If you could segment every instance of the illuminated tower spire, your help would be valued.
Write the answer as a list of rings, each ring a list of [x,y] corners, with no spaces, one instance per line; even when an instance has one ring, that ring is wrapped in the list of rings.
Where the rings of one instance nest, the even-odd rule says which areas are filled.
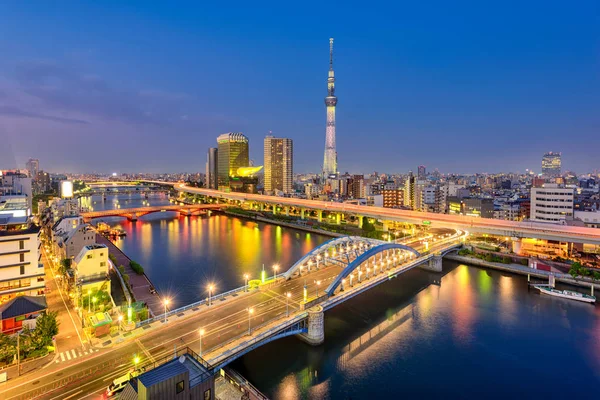
[[[333,66],[333,43],[334,39],[330,37],[330,65],[327,83],[328,93],[325,99],[327,113],[326,132],[325,150],[324,154],[323,171],[323,177],[326,178],[331,175],[337,174],[336,130],[335,125],[335,110],[337,102],[337,98],[334,93],[335,91],[335,80]]]

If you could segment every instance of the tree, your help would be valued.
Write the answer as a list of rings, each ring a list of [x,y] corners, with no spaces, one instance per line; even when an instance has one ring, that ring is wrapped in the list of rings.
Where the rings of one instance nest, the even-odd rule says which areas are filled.
[[[38,349],[52,344],[52,339],[58,334],[59,328],[59,323],[57,320],[57,311],[51,311],[42,314],[37,319],[35,328],[31,334],[33,344],[36,349]]]
[[[571,266],[569,273],[574,279],[581,274],[580,270],[582,269],[581,263],[579,262],[574,262]]]
[[[71,264],[72,260],[70,258],[66,258],[61,260],[59,268],[59,273],[64,276],[68,275],[67,274],[67,271],[71,268]]]
[[[0,333],[0,362],[8,363],[12,362],[16,354],[16,349],[17,345],[16,341],[16,337],[12,337],[5,334]]]

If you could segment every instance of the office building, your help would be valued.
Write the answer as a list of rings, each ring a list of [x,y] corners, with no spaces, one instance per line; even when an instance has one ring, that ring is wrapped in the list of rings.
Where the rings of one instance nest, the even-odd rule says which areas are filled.
[[[545,153],[542,159],[542,175],[549,177],[559,177],[561,174],[561,153],[549,152]]]
[[[354,199],[365,198],[366,196],[364,175],[353,175],[351,179],[348,182],[348,195]]]
[[[218,148],[210,148],[207,153],[206,172],[206,182],[205,187],[209,189],[218,190]]]
[[[28,207],[31,211],[32,205],[32,199],[33,195],[32,188],[32,178],[23,173],[16,171],[0,172],[0,196],[24,196],[27,200]]]
[[[426,166],[422,165],[421,165],[418,167],[417,180],[421,181],[426,179]]]
[[[540,188],[532,186],[530,200],[531,204],[530,209],[530,219],[534,221],[556,223],[565,223],[567,219],[572,219],[574,210],[574,190],[571,188],[565,188],[555,184],[546,183]]]
[[[405,181],[404,190],[404,197],[403,195],[404,206],[412,209],[414,208],[415,186],[415,178],[411,171]]]
[[[383,199],[383,207],[388,208],[398,208],[404,205],[404,189],[383,189],[381,192]]]
[[[230,184],[231,178],[238,176],[238,168],[249,167],[249,142],[247,137],[241,133],[226,133],[221,135],[217,139],[218,146],[217,177],[218,189],[226,191],[230,190]]]
[[[292,139],[286,138],[276,138],[269,135],[264,140],[264,190],[266,194],[273,194],[279,192],[286,194],[291,193],[293,189],[293,143]]]
[[[39,160],[30,158],[26,164],[26,168],[29,172],[29,176],[33,179],[37,179],[38,174],[39,170]]]
[[[472,217],[493,218],[494,216],[494,208],[493,199],[489,198],[484,198],[466,197],[462,198],[454,197],[448,197],[447,204],[448,202],[448,210],[449,214],[455,214],[464,215]]]
[[[30,209],[25,196],[0,196],[0,305],[18,296],[24,295],[29,296],[43,296],[45,288],[44,267],[40,260],[39,248],[40,244],[39,234],[40,228],[32,223]]]

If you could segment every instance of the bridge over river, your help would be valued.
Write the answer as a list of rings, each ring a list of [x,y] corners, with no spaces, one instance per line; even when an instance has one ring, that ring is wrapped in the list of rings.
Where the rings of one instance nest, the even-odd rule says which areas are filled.
[[[139,358],[137,366],[150,368],[157,360],[172,354],[175,348],[189,347],[200,355],[199,361],[208,369],[215,372],[232,361],[260,346],[283,337],[294,335],[311,344],[318,345],[324,341],[324,312],[343,302],[416,267],[441,272],[443,255],[460,247],[466,236],[466,232],[457,231],[453,233],[433,234],[391,242],[387,242],[359,237],[343,237],[330,240],[309,252],[284,273],[269,271],[270,279],[264,276],[259,287],[244,286],[229,292],[215,295],[201,301],[166,313],[138,324],[133,331],[103,338],[96,345],[100,350],[94,357],[65,367],[51,365],[43,376],[37,378],[34,386],[29,382],[14,382],[6,392],[0,392],[7,399],[24,398],[64,398],[75,394],[79,396],[100,392],[110,380],[122,375],[132,368],[132,359]]]
[[[92,219],[117,216],[122,216],[127,218],[128,220],[135,221],[140,217],[151,213],[173,211],[177,212],[181,215],[189,216],[202,214],[209,210],[218,210],[223,208],[227,205],[217,204],[186,204],[180,205],[172,204],[174,205],[150,206],[134,208],[120,208],[108,210],[84,212],[80,214],[84,219],[85,222],[90,222]]]

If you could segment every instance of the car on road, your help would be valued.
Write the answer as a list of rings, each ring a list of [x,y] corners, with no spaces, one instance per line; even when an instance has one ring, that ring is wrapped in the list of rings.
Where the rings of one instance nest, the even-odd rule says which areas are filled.
[[[113,380],[113,381],[108,387],[105,393],[106,394],[105,398],[109,398],[113,397],[117,394],[124,390],[130,380],[144,372],[144,368],[131,371],[124,375]]]

